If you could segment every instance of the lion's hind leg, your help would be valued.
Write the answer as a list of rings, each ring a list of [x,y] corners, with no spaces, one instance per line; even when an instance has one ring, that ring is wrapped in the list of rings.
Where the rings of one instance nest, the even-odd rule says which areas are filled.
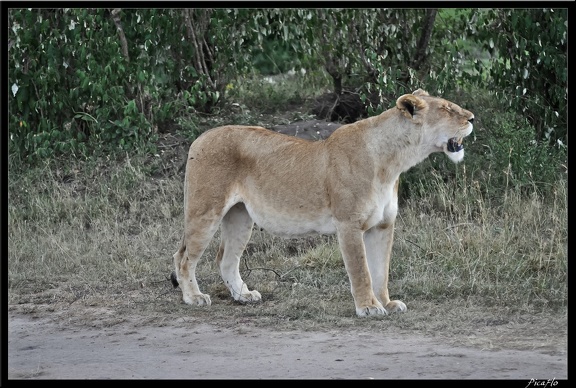
[[[227,213],[224,217],[221,224],[221,243],[216,256],[216,262],[219,266],[221,277],[228,288],[234,300],[244,303],[252,303],[261,301],[261,295],[257,290],[250,291],[245,283],[242,279],[239,271],[240,257],[251,235],[253,225],[253,221],[247,211],[244,203],[236,203]]]
[[[217,229],[220,219],[217,217],[208,222],[204,222],[200,220],[188,220],[185,229],[183,240],[180,249],[173,255],[175,270],[175,276],[170,276],[174,286],[180,286],[183,296],[183,300],[186,304],[195,305],[211,305],[211,300],[209,294],[203,294],[199,289],[195,274],[196,268],[199,261]]]

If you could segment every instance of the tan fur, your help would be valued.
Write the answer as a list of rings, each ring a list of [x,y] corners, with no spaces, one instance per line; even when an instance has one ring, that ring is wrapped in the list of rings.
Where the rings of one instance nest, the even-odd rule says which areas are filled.
[[[413,93],[399,97],[396,106],[377,116],[339,127],[327,140],[313,142],[276,133],[260,127],[240,126],[223,126],[205,132],[190,147],[186,168],[184,209],[185,227],[181,248],[174,254],[175,273],[183,293],[183,301],[189,304],[211,305],[210,296],[200,293],[195,276],[195,267],[219,225],[222,239],[216,258],[223,279],[234,299],[243,302],[261,301],[260,293],[248,289],[239,274],[240,257],[250,237],[254,222],[274,234],[286,237],[302,236],[313,233],[337,234],[358,317],[406,310],[405,304],[397,300],[391,301],[388,292],[388,276],[397,206],[398,181],[400,174],[435,152],[444,152],[456,163],[463,158],[463,150],[450,150],[448,143],[450,138],[462,139],[472,132],[473,114],[446,100],[431,96],[419,89]]]

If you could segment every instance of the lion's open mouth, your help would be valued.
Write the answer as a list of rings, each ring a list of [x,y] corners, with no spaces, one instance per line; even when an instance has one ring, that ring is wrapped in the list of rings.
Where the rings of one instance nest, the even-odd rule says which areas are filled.
[[[462,138],[458,138],[454,137],[448,140],[447,146],[447,150],[450,152],[458,152],[462,150],[464,148],[462,144]]]

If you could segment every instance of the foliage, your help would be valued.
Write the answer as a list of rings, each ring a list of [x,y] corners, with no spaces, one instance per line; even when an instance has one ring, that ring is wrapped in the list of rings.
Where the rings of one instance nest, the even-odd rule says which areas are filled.
[[[544,142],[534,140],[535,129],[514,112],[501,112],[497,114],[489,115],[483,121],[482,131],[475,135],[476,141],[470,147],[467,157],[467,163],[475,169],[474,175],[479,179],[479,184],[484,192],[490,192],[494,195],[501,197],[505,196],[508,189],[512,187],[522,189],[522,192],[537,191],[543,195],[550,195],[555,191],[559,179],[567,178],[567,147],[556,148],[547,146]]]
[[[305,61],[298,58],[299,62],[311,66],[321,66],[332,76],[334,92],[339,95],[346,91],[359,94],[363,101],[370,106],[368,113],[373,114],[386,108],[391,98],[407,92],[435,80],[442,84],[444,91],[454,84],[454,79],[463,63],[454,59],[452,68],[445,60],[435,61],[446,53],[446,42],[466,34],[467,24],[464,18],[453,18],[446,22],[450,24],[442,29],[432,29],[437,13],[435,9],[335,9],[294,9],[275,11],[274,22],[271,26],[277,39],[291,44],[294,52],[308,55]]]
[[[567,144],[567,97],[568,93],[567,38],[568,16],[567,9],[492,9],[479,13],[477,34],[472,36],[486,50],[491,54],[490,66],[487,70],[490,76],[488,88],[495,91],[496,96],[517,112],[521,113],[535,129],[532,139],[538,141],[546,140],[550,145]],[[499,34],[493,34],[496,29]]]
[[[262,42],[262,48],[256,47],[252,53],[252,63],[255,70],[262,75],[269,75],[284,74],[301,66],[301,61],[299,58],[299,53],[295,51],[293,47],[287,42],[282,41],[270,35]]]
[[[31,161],[56,155],[92,151],[132,150],[151,144],[158,132],[173,121],[174,116],[192,114],[195,110],[208,111],[219,101],[230,78],[249,67],[250,51],[245,46],[256,40],[250,22],[257,23],[248,10],[112,9],[10,9],[9,14],[9,70],[10,96],[9,107],[10,149]]]
[[[131,89],[138,86],[128,68],[128,61],[122,55],[119,41],[109,39],[116,32],[113,23],[108,22],[105,9],[87,10],[74,9],[44,10],[11,10],[11,43],[9,51],[10,67],[9,72],[12,94],[9,109],[12,146],[31,158],[45,158],[57,153],[72,153],[86,150],[83,142],[89,139],[103,146],[129,148],[139,145],[138,139],[151,135],[151,128],[136,105],[136,96]],[[144,78],[145,74],[140,71],[139,78]]]
[[[332,77],[334,92],[351,94],[368,106],[366,114],[375,114],[393,105],[397,96],[422,86],[432,94],[450,96],[465,90],[489,89],[504,108],[521,114],[525,121],[513,127],[493,128],[495,137],[512,137],[518,143],[527,136],[539,147],[553,145],[562,152],[567,143],[567,50],[567,11],[563,9],[338,9],[109,9],[93,8],[89,9],[9,9],[9,112],[10,150],[31,161],[61,154],[87,157],[93,152],[129,151],[151,147],[158,133],[172,130],[180,122],[195,122],[201,112],[213,112],[245,74],[276,74],[303,67],[309,72],[322,68]]]

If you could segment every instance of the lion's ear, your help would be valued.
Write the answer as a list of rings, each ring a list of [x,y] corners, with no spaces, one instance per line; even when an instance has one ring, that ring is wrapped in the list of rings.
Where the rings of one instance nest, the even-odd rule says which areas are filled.
[[[428,92],[420,88],[416,90],[411,94],[415,95],[420,96],[429,96]]]
[[[411,119],[417,111],[423,109],[427,106],[427,102],[413,94],[405,94],[398,98],[396,103],[397,107],[406,117]]]

